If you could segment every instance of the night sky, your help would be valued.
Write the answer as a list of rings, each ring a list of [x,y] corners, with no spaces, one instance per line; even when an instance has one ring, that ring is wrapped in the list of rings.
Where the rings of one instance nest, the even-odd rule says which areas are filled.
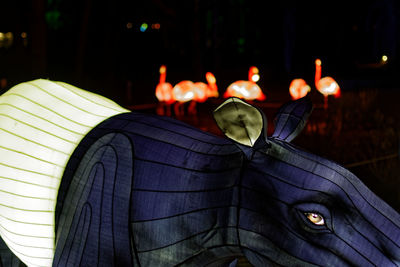
[[[1,1],[0,31],[14,33],[13,45],[0,48],[0,75],[8,80],[8,86],[34,78],[47,78],[64,81],[105,95],[119,101],[138,103],[156,101],[153,93],[158,80],[158,69],[161,64],[167,64],[167,80],[173,84],[186,79],[203,82],[206,71],[214,72],[221,91],[234,81],[247,78],[248,67],[255,64],[260,70],[261,78],[259,85],[267,90],[286,90],[291,79],[301,77],[312,83],[314,72],[314,61],[318,56],[323,62],[323,75],[329,75],[342,82],[343,90],[356,90],[362,87],[397,87],[395,77],[399,69],[399,48],[400,10],[399,5],[395,0],[357,1],[250,1],[238,0],[218,1],[214,0],[170,1],[153,0],[149,1],[39,0],[38,1]],[[383,54],[389,58],[387,64],[380,64]],[[132,91],[131,98],[127,100],[127,89]],[[21,36],[22,32],[28,33],[24,40]]]

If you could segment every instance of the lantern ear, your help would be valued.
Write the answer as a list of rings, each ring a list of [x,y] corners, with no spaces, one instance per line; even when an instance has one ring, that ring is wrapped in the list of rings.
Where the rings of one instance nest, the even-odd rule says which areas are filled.
[[[282,106],[279,110],[275,118],[275,129],[272,137],[289,142],[295,138],[299,134],[306,124],[307,120],[313,109],[311,101],[308,97],[304,97],[294,101],[292,101]]]
[[[214,118],[216,121],[218,126],[227,137],[243,145],[253,147],[255,143],[260,136],[265,136],[265,131],[267,123],[263,113],[255,107],[237,98],[232,97],[228,99],[217,108],[214,112]]]

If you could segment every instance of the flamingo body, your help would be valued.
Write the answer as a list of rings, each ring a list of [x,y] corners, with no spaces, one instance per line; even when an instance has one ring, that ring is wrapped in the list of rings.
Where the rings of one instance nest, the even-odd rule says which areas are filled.
[[[196,102],[204,102],[210,97],[218,97],[218,89],[216,85],[216,80],[214,76],[211,72],[207,72],[206,75],[207,84],[202,82],[198,82],[194,83],[189,80],[185,80],[180,82],[173,87],[172,92],[174,99],[178,102],[175,107],[175,114],[181,115],[182,113],[180,109],[181,104],[186,102],[191,101],[191,102],[188,108],[189,113],[193,114],[197,114],[196,107]]]
[[[208,97],[207,93],[208,89],[208,85],[202,82],[197,82],[195,83],[194,84],[194,89],[193,87],[194,95],[194,99],[192,100],[199,102],[204,102],[206,101]]]
[[[173,95],[177,102],[187,102],[195,99],[195,86],[193,82],[189,80],[185,80],[180,82],[173,87]]]
[[[340,97],[340,88],[336,81],[331,77],[327,76],[328,77],[321,78],[322,64],[320,59],[316,59],[315,63],[316,67],[315,78],[315,85],[318,91],[326,97],[329,95],[333,95],[336,97]]]
[[[173,96],[172,91],[173,87],[170,83],[166,82],[166,67],[167,66],[163,65],[160,68],[159,73],[160,71],[160,76],[159,83],[157,84],[155,93],[158,100],[167,104],[172,104],[175,100]]]
[[[240,80],[229,85],[225,93],[224,94],[224,98],[232,97],[236,97],[249,100],[258,100],[262,101],[266,99],[266,97],[261,90],[261,88],[255,83],[250,81]]]
[[[310,91],[311,89],[304,79],[299,78],[292,80],[292,81],[289,87],[289,91],[292,98],[294,100],[301,98],[307,95]]]
[[[173,94],[177,101],[186,102],[192,100],[198,102],[204,102],[210,97],[218,97],[219,95],[215,77],[211,72],[207,72],[206,75],[207,84],[202,82],[198,82],[194,83],[189,80],[182,81],[177,84],[173,89]]]
[[[258,67],[253,66],[249,68],[248,76],[248,80],[241,80],[234,82],[228,86],[227,91],[223,94],[224,98],[232,97],[236,97],[248,100],[258,100],[262,101],[266,99],[265,95],[262,91],[260,87],[255,83],[260,79]]]
[[[317,90],[323,94],[324,95],[333,95],[336,97],[340,97],[340,88],[336,81],[331,77],[327,76],[319,80],[316,85]]]
[[[157,99],[161,102],[165,102],[167,104],[171,104],[176,101],[175,100],[173,96],[172,91],[173,88],[171,84],[167,82],[163,83],[159,83],[156,88],[156,95]]]
[[[202,82],[198,82],[194,83],[194,88],[195,96],[194,100],[198,102],[205,102],[208,98],[213,97],[218,97],[219,95],[215,77],[211,72],[207,72],[206,75],[207,84]]]

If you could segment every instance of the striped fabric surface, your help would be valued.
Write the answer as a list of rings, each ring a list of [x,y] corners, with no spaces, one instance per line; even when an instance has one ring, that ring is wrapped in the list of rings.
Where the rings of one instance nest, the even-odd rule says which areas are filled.
[[[80,89],[65,83],[39,79],[19,84],[0,96],[0,233],[1,237],[12,251],[28,266],[51,266],[53,258],[55,238],[54,229],[54,215],[58,190],[63,173],[70,156],[83,137],[96,125],[111,116],[129,111],[103,97]]]
[[[101,123],[85,136],[71,157],[62,180],[57,201],[56,216],[56,249],[53,266],[228,266],[234,259],[245,256],[253,266],[300,266],[304,267],[373,266],[400,267],[400,215],[370,191],[359,179],[336,163],[301,150],[286,141],[299,133],[311,109],[311,104],[303,99],[284,106],[279,112],[274,138],[266,138],[261,134],[252,147],[238,144],[227,138],[216,137],[173,119],[134,112],[114,116]],[[236,108],[220,109],[221,112],[227,112],[234,128],[249,126],[243,112],[233,111],[241,108],[239,100],[228,102]],[[323,224],[316,224],[309,216],[321,217]],[[239,118],[232,120],[232,111]],[[224,127],[229,130],[229,124]]]
[[[115,116],[101,123],[82,140],[69,161],[60,187],[56,212],[57,243],[54,261],[54,266],[225,266],[241,255],[237,237],[237,215],[239,179],[243,161],[243,155],[239,148],[230,140],[215,136],[170,118],[132,112]]]

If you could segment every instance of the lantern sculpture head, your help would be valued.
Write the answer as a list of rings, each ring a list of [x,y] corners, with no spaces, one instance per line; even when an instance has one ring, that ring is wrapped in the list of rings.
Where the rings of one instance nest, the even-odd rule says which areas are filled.
[[[260,78],[259,73],[259,71],[257,67],[253,66],[249,68],[248,79],[250,81],[254,82],[258,82]]]
[[[306,82],[304,79],[299,78],[292,80],[292,81],[289,87],[289,91],[291,96],[293,100],[296,100],[306,96],[309,92],[310,92],[311,88]]]
[[[328,76],[321,78],[321,66],[322,64],[320,59],[316,59],[315,64],[316,68],[315,75],[315,85],[318,91],[322,94],[327,97],[329,95],[333,95],[336,97],[340,97],[340,88],[336,81],[333,78]]]
[[[218,88],[216,83],[216,79],[214,75],[210,72],[207,72],[206,75],[206,79],[208,83],[207,94],[208,97],[218,97],[219,95]]]
[[[158,84],[156,88],[156,95],[157,99],[161,102],[164,102],[168,104],[175,102],[172,91],[173,87],[170,83],[166,82],[166,66],[162,65],[159,70],[160,74],[160,79]]]
[[[266,97],[259,86],[255,83],[260,79],[258,67],[252,66],[249,70],[248,77],[249,81],[241,80],[237,81],[229,85],[225,93],[224,94],[224,98],[232,97],[236,97],[248,100],[257,100],[262,101],[266,99]]]

